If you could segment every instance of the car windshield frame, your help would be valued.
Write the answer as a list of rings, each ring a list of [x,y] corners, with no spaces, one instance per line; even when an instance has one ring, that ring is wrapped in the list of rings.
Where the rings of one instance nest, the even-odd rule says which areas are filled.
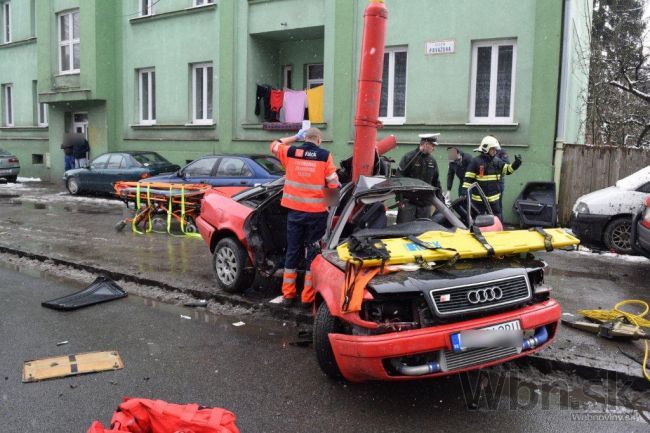
[[[285,170],[280,160],[273,156],[267,155],[254,155],[249,158],[260,166],[271,175],[277,175],[282,176],[285,174]],[[279,167],[279,170],[269,170],[268,165],[259,161],[261,160],[267,162],[273,161],[272,165],[275,167]]]

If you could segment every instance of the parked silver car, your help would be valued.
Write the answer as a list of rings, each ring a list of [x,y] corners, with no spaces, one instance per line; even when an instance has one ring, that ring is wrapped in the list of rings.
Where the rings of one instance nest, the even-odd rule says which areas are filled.
[[[16,156],[1,148],[0,149],[0,178],[4,178],[8,182],[16,182],[20,169],[20,165],[19,160]]]

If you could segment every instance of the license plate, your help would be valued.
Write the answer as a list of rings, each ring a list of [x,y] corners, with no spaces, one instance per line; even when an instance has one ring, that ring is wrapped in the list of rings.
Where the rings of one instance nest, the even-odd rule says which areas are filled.
[[[469,349],[476,348],[502,346],[504,342],[512,340],[513,345],[520,345],[523,337],[521,335],[521,328],[519,320],[511,321],[489,326],[475,330],[463,331],[451,335],[452,348],[454,352],[460,352]]]

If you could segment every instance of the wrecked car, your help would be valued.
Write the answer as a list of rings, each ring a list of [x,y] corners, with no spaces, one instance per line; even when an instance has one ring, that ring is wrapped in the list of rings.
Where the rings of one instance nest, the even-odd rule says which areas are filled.
[[[644,199],[650,195],[650,165],[618,181],[612,186],[589,193],[578,198],[573,208],[572,219],[572,230],[582,243],[591,246],[599,247],[603,245],[609,250],[621,254],[633,254],[633,247],[631,239],[632,223],[632,217],[642,210]]]
[[[433,231],[453,232],[478,226],[482,229],[500,230],[500,221],[491,215],[462,219],[462,206],[449,208],[435,198],[435,214],[430,218],[399,224],[394,224],[394,209],[401,191],[414,191],[431,194],[436,190],[430,185],[412,178],[365,177],[342,188],[338,205],[331,208],[321,251],[313,262],[311,268],[316,297],[313,342],[319,365],[328,376],[356,382],[370,380],[399,380],[433,377],[477,369],[511,360],[540,350],[554,338],[561,312],[559,304],[550,297],[550,289],[544,282],[545,263],[528,254],[506,257],[451,261],[432,267],[427,263],[402,267],[391,273],[377,275],[365,286],[360,311],[344,312],[342,307],[346,262],[340,259],[337,248],[352,237],[403,238]],[[213,256],[213,267],[219,287],[231,292],[244,290],[257,273],[271,277],[281,268],[286,244],[286,209],[280,206],[283,178],[275,182],[230,196],[215,190],[206,193],[197,225]],[[471,330],[520,332],[519,340],[508,345],[461,344],[462,336]]]

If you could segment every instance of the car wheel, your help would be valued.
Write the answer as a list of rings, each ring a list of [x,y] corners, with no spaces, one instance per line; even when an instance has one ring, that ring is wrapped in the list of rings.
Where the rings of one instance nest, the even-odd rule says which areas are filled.
[[[17,181],[17,176],[7,176],[6,179],[8,183],[16,183]]]
[[[343,327],[338,318],[332,316],[326,303],[324,301],[319,307],[314,320],[313,331],[313,343],[318,363],[322,371],[329,377],[335,380],[339,380],[343,378],[336,361],[329,338],[329,334],[334,333],[342,333]]]
[[[227,237],[220,240],[216,245],[213,256],[213,270],[220,288],[229,293],[239,293],[251,286],[255,274],[250,270],[248,254],[238,241],[230,237]]]
[[[68,179],[66,183],[66,187],[68,191],[71,195],[76,195],[78,194],[80,190],[79,179],[75,177],[73,177]]]
[[[608,249],[619,254],[632,254],[631,229],[632,229],[631,218],[621,217],[611,221],[605,230],[603,239],[605,244]]]

